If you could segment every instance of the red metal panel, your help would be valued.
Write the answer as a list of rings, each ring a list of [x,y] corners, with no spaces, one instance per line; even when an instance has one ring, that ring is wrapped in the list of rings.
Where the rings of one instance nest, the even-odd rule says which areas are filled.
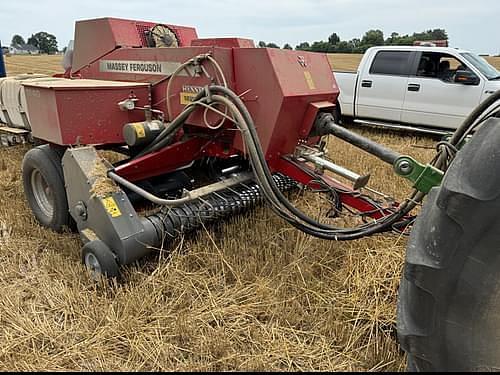
[[[86,66],[101,57],[120,47],[144,47],[145,38],[141,33],[145,27],[153,27],[156,23],[140,21],[111,18],[102,18],[76,22],[75,33],[75,43],[72,72],[77,73]],[[197,38],[197,34],[195,29],[191,27],[186,27],[166,24],[176,33],[181,47],[190,45],[192,40]]]
[[[311,126],[315,121],[319,112],[331,112],[335,109],[335,105],[330,102],[315,102],[309,104],[305,113],[300,130],[300,137],[305,138],[310,134]]]
[[[175,63],[179,64],[199,54],[210,52],[220,64],[225,73],[229,87],[239,94],[245,92],[243,99],[255,122],[267,160],[292,153],[300,139],[306,138],[316,117],[308,113],[311,103],[322,103],[318,110],[333,107],[339,92],[328,62],[326,55],[293,51],[257,48],[190,47],[167,49],[132,48],[121,48],[110,53],[102,61],[97,61],[81,71],[83,78],[110,79],[124,81],[153,82],[152,99],[155,108],[166,112],[166,76],[155,74],[134,74],[130,72],[112,71],[103,71],[101,63],[117,61],[126,63],[151,61]],[[179,114],[185,106],[180,99],[180,93],[186,90],[199,90],[212,82],[204,76],[193,77],[182,75],[175,78],[171,85],[171,95],[169,99],[172,109],[172,116]],[[189,117],[188,124],[205,127],[201,110]],[[241,137],[235,132],[235,148],[241,151],[245,150]],[[210,64],[205,64],[211,75],[216,76]],[[212,120],[217,118],[212,114]]]
[[[142,84],[122,84],[118,86],[108,85],[104,82],[93,83],[85,80],[72,80],[70,85],[56,82],[44,84],[43,82],[25,85],[28,110],[30,116],[33,136],[40,139],[59,145],[92,144],[113,144],[124,143],[122,128],[126,123],[144,120],[144,115],[142,111],[121,111],[117,103],[131,96],[138,98],[137,106],[149,105],[149,86]]]
[[[313,118],[308,125],[303,123],[305,114],[310,103],[317,102],[326,102],[335,103],[339,93],[339,89],[331,72],[326,55],[307,52],[260,48],[252,49],[234,49],[235,75],[237,92],[245,92],[251,90],[243,98],[254,119],[260,139],[268,160],[293,152],[299,140],[304,137],[299,133],[307,133],[312,126]],[[243,144],[236,144],[237,148],[243,149]]]
[[[138,181],[171,172],[188,165],[200,157],[204,148],[206,148],[211,141],[200,138],[192,138],[188,140],[175,143],[155,153],[147,155],[120,166],[116,168],[116,173],[122,177],[132,181]]]
[[[82,70],[81,74],[83,78],[104,79],[133,82],[148,82],[153,84],[152,92],[153,100],[153,108],[166,112],[167,108],[166,100],[167,78],[171,74],[149,74],[145,73],[135,74],[128,72],[116,72],[102,71],[101,62],[112,61],[140,62],[149,61],[167,62],[179,65],[197,55],[211,52],[213,56],[221,65],[230,88],[234,89],[234,74],[232,49],[206,47],[166,48],[121,48],[116,50]],[[186,106],[180,102],[180,93],[186,90],[200,90],[211,82],[206,76],[192,77],[185,74],[176,77],[171,85],[171,95],[169,99],[172,107],[173,116],[178,115]],[[204,112],[200,111],[189,118],[189,124],[204,127],[202,115]],[[214,68],[211,64],[207,63],[205,68],[212,77],[216,76]],[[210,115],[209,120],[214,123],[218,121],[218,116]]]
[[[101,19],[97,19],[81,21],[77,21],[75,25],[75,36],[73,57],[72,66],[72,71],[76,72],[88,64],[100,57],[116,48],[116,43],[109,22],[105,17]]]

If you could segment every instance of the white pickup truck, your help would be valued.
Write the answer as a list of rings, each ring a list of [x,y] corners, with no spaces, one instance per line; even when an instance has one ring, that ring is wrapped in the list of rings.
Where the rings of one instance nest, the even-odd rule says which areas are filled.
[[[472,110],[490,95],[500,89],[500,72],[481,57],[468,51],[450,48],[436,47],[422,47],[386,46],[369,48],[362,59],[357,72],[334,72],[341,93],[338,100],[339,116],[353,118],[355,123],[407,128],[430,129],[456,129]]]

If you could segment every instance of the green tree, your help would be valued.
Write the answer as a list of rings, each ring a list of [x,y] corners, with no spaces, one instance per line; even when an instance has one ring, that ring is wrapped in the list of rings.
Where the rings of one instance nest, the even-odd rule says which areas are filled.
[[[385,44],[390,45],[395,44],[396,42],[400,37],[399,33],[395,32],[393,32],[390,37],[386,39]]]
[[[339,36],[335,33],[332,33],[329,37],[327,42],[333,46],[335,46],[341,42],[341,40]]]
[[[352,53],[354,48],[352,43],[347,41],[340,41],[335,47],[335,52],[344,53]]]
[[[448,40],[448,36],[446,31],[443,29],[435,29],[431,31],[431,35],[433,40]]]
[[[358,48],[361,44],[361,40],[357,38],[353,38],[349,43],[354,47],[352,48]]]
[[[27,42],[27,44],[30,44],[38,48],[40,52],[48,54],[55,54],[58,50],[57,44],[57,40],[55,36],[46,32],[38,32],[30,37]]]
[[[280,49],[280,48],[277,44],[270,42],[272,43],[268,43],[267,45],[267,48],[273,48]]]
[[[291,45],[287,43],[283,46],[283,49],[290,50],[291,50],[293,49]]]
[[[393,32],[390,37],[386,39],[385,44],[388,45],[413,45],[413,44],[416,39],[414,36],[404,35],[399,35],[398,33],[394,32]]]
[[[321,41],[317,41],[312,44],[310,50],[314,52],[322,52],[324,53],[335,52],[335,47],[330,44],[329,42]]]
[[[311,47],[309,43],[307,42],[303,42],[296,46],[296,50],[309,51],[310,51]]]
[[[429,30],[422,32],[418,33],[414,33],[413,36],[416,40],[448,40],[448,36],[446,30],[442,29],[435,29],[433,30]]]
[[[266,42],[262,41],[259,41],[258,46],[260,48],[266,48],[267,46]]]
[[[21,36],[17,34],[15,35],[14,35],[11,42],[11,46],[18,45],[22,45],[26,44],[24,38]]]
[[[384,35],[382,31],[380,30],[370,30],[366,32],[361,41],[362,46],[377,46],[384,45]]]

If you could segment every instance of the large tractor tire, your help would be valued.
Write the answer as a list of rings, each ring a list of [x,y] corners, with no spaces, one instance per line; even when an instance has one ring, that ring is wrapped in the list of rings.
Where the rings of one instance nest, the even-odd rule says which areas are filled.
[[[408,354],[408,369],[418,371],[471,371],[500,370],[500,119],[489,119],[477,132],[458,154],[447,172],[440,188],[434,188],[429,195],[412,232],[407,250],[406,261],[399,292],[398,313],[398,335],[401,346]]]
[[[29,150],[25,155],[23,162],[23,182],[25,195],[29,205],[35,217],[40,224],[57,232],[62,232],[67,228],[71,230],[75,228],[75,224],[69,213],[67,198],[61,161],[62,156],[62,152],[53,148],[48,145],[42,145]]]

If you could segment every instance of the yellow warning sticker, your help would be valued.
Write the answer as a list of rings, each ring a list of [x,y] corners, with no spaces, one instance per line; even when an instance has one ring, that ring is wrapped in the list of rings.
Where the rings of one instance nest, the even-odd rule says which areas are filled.
[[[107,197],[109,198],[104,198],[103,197],[102,202],[106,210],[110,215],[111,217],[116,218],[121,216],[122,215],[120,210],[113,197]]]
[[[181,105],[188,105],[194,101],[194,99],[197,95],[197,93],[185,92],[181,92],[180,95],[180,101]]]
[[[316,86],[312,76],[310,72],[308,71],[304,71],[304,75],[307,83],[310,90],[312,90],[316,89]]]
[[[142,124],[143,123],[135,123],[131,125],[134,127],[136,134],[138,138],[145,138],[146,134],[145,135],[145,130]]]

